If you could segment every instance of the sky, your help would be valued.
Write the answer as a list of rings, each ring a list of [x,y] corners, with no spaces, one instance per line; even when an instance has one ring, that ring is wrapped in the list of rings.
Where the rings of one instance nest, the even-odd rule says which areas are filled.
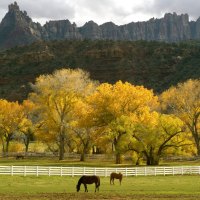
[[[171,13],[175,12],[178,14],[189,14],[189,20],[196,20],[200,15],[200,0],[16,0],[19,6],[21,11],[27,11],[28,16],[31,17],[34,22],[38,22],[42,24],[42,25],[48,21],[53,20],[69,19],[71,23],[75,22],[79,27],[83,25],[87,22],[91,20],[95,22],[99,25],[111,21],[118,25],[126,24],[131,22],[146,21],[152,18],[162,18],[165,13]],[[0,22],[8,11],[8,5],[15,2],[13,0],[0,0]]]

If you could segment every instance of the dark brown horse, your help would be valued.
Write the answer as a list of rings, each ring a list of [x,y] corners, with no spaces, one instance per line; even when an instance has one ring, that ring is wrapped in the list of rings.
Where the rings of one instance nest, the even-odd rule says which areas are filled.
[[[121,186],[122,177],[123,179],[123,174],[119,173],[112,172],[110,175],[110,184],[114,184],[114,179],[119,179],[120,184]]]
[[[92,176],[84,176],[86,175],[83,176],[80,178],[76,187],[77,188],[77,192],[79,192],[81,184],[83,184],[85,188],[85,192],[88,192],[87,185],[87,184],[91,184],[95,183],[95,193],[97,189],[99,191],[100,182],[100,178],[99,177],[94,175]]]

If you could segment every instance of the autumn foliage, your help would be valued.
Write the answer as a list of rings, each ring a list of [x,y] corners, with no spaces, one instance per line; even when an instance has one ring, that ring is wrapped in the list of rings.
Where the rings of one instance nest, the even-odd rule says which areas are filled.
[[[88,73],[81,70],[62,69],[50,75],[43,75],[37,78],[35,84],[32,85],[33,91],[29,96],[29,99],[20,104],[17,102],[9,102],[5,100],[0,100],[0,134],[4,153],[9,151],[9,142],[14,139],[20,134],[23,136],[27,152],[30,140],[38,140],[44,142],[52,152],[59,156],[59,160],[64,160],[64,152],[77,152],[81,154],[81,160],[85,161],[85,154],[98,149],[98,152],[115,154],[116,159],[116,163],[121,163],[123,155],[127,153],[133,153],[136,157],[145,159],[147,165],[157,165],[162,157],[167,155],[188,154],[192,155],[200,153],[200,80],[191,80],[170,89],[158,96],[153,91],[141,86],[133,85],[127,82],[118,81],[114,84],[103,83],[99,83],[90,79]]]

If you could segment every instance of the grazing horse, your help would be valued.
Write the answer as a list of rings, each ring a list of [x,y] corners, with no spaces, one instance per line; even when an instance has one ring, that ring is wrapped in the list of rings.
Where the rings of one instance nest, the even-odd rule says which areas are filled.
[[[98,192],[99,190],[100,183],[100,179],[99,177],[94,175],[92,176],[84,176],[86,175],[83,176],[80,178],[76,187],[77,188],[77,192],[79,192],[81,184],[83,184],[85,188],[85,192],[88,192],[87,185],[87,184],[91,184],[95,183],[95,193],[97,188]]]
[[[114,184],[114,179],[119,179],[120,184],[121,186],[122,177],[123,179],[123,174],[119,173],[112,172],[110,175],[110,184]]]

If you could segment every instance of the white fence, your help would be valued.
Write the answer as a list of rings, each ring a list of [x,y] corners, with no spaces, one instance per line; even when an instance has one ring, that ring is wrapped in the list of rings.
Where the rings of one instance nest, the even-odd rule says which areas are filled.
[[[81,167],[64,167],[32,166],[0,166],[0,175],[21,175],[25,176],[30,175],[41,176],[39,175],[56,176],[72,176],[91,175],[95,175],[102,176],[106,177],[110,175],[111,172],[120,172],[125,176],[151,176],[164,175],[162,176],[169,175],[194,175],[192,174],[200,175],[200,166],[184,166],[162,167],[145,167],[123,168],[103,168]]]

